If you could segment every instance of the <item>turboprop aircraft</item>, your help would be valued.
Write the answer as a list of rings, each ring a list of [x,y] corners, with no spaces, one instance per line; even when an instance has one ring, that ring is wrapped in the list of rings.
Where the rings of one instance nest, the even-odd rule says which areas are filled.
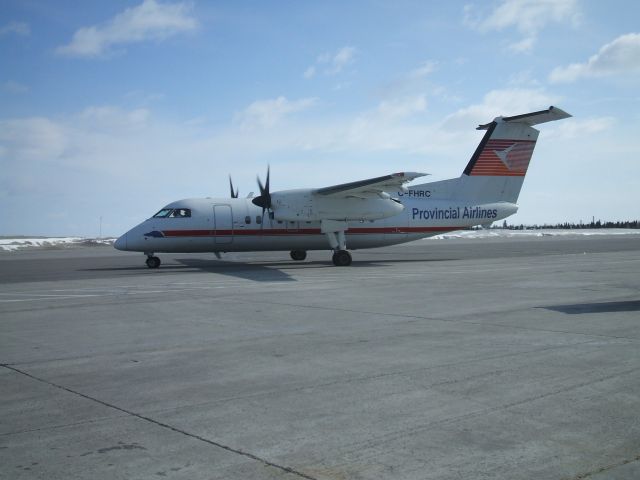
[[[303,261],[309,250],[331,249],[334,266],[349,266],[352,261],[351,250],[392,245],[478,225],[488,225],[516,213],[518,209],[516,203],[540,132],[532,126],[572,116],[553,106],[545,110],[515,116],[499,117],[476,129],[487,131],[460,177],[406,187],[406,183],[427,174],[412,172],[403,172],[320,188],[271,191],[269,169],[264,186],[258,177],[260,196],[240,199],[230,179],[231,198],[193,198],[173,202],[117,239],[114,245],[116,249],[143,252],[147,257],[146,263],[149,268],[158,268],[161,262],[155,252],[175,253],[212,252],[219,257],[221,252],[289,250],[292,260]]]

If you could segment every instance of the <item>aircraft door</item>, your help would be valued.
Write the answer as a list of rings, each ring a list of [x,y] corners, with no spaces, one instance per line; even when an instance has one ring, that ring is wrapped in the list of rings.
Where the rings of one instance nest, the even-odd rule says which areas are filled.
[[[231,205],[214,205],[214,227],[215,231],[214,240],[215,244],[228,244],[233,242],[233,219]]]

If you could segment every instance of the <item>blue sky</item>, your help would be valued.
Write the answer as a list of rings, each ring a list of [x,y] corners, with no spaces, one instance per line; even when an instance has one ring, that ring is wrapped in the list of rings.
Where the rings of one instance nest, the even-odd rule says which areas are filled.
[[[25,0],[1,0],[0,9],[0,197],[5,207],[0,214],[0,235],[98,235],[101,216],[104,235],[118,235],[176,198],[228,195],[227,174],[231,174],[242,196],[257,190],[254,177],[271,165],[272,189],[325,186],[400,171],[425,171],[435,180],[459,176],[482,135],[475,127],[500,115],[519,114],[556,105],[574,115],[572,119],[540,126],[541,134],[520,199],[520,212],[509,220],[515,223],[632,219],[640,218],[640,27],[640,4],[634,1],[518,0],[443,2],[222,2],[153,0],[76,2]]]

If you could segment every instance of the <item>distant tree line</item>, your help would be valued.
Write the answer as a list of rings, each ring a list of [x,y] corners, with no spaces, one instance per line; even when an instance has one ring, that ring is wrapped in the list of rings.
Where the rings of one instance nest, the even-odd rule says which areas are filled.
[[[530,225],[518,224],[520,225],[509,225],[506,220],[503,222],[502,226],[493,225],[491,228],[514,230],[525,230],[548,229],[593,229],[606,228],[635,229],[640,228],[640,221],[636,220],[630,221],[603,221],[595,219],[588,223],[581,222],[577,224],[568,222],[553,224],[544,224],[540,225],[536,224]]]

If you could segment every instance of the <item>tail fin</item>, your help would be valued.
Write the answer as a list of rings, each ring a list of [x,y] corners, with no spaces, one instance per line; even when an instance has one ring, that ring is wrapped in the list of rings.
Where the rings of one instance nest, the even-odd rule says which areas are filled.
[[[498,117],[491,123],[479,126],[477,130],[488,130],[465,169],[464,174],[470,176],[525,176],[539,133],[532,125],[571,117],[565,112],[555,107],[551,107],[547,110],[509,117]]]
[[[486,130],[486,133],[475,151],[461,176],[457,178],[422,184],[409,187],[408,196],[427,197],[433,199],[457,199],[481,203],[490,202],[503,202],[516,203],[528,168],[539,132],[531,126],[539,124],[571,117],[569,114],[558,108],[552,106],[546,110],[508,117],[498,117],[489,123],[478,127],[479,130]],[[405,194],[399,191],[399,197]]]

